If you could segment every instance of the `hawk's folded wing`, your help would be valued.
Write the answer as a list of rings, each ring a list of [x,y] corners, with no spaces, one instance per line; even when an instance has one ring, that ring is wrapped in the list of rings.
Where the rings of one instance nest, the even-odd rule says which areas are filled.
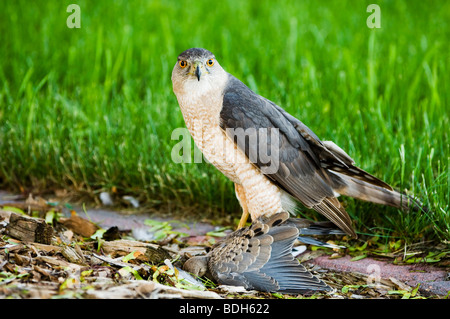
[[[306,206],[312,208],[326,217],[347,233],[356,237],[348,214],[335,197],[332,186],[336,182],[322,166],[323,159],[331,159],[344,167],[352,163],[343,156],[336,156],[324,146],[320,140],[307,126],[287,113],[281,108],[272,102],[258,95],[233,76],[229,74],[229,81],[223,93],[223,107],[220,114],[220,125],[254,164],[267,176],[283,189]],[[230,136],[230,129],[240,129],[244,130],[246,138]],[[264,170],[274,165],[278,168],[275,172]],[[259,132],[267,133],[264,138]],[[274,129],[275,135],[270,135]],[[274,145],[279,147],[270,149]],[[258,141],[250,144],[249,141]]]

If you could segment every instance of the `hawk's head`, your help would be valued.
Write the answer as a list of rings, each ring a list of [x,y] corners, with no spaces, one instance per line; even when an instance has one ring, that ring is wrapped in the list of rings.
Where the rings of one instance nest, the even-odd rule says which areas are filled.
[[[172,80],[175,91],[188,91],[198,89],[206,89],[214,86],[214,83],[220,83],[223,81],[217,81],[221,78],[224,77],[226,73],[217,61],[213,53],[203,48],[191,48],[181,53],[178,57],[172,73]]]

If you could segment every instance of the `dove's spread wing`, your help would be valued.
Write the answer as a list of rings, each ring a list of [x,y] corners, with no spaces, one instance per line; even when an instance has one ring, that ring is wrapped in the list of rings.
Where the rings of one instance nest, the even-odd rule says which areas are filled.
[[[279,213],[266,219],[260,218],[249,227],[240,229],[231,234],[211,250],[208,266],[213,276],[220,284],[235,285],[242,285],[248,289],[256,289],[262,291],[275,291],[297,293],[312,290],[330,290],[328,286],[308,272],[291,254],[293,244],[299,233],[295,226],[284,224],[288,217],[288,213]]]

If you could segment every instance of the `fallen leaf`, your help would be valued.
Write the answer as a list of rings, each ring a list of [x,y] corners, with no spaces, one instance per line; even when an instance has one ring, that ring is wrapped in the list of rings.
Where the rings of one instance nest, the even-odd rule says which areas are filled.
[[[356,256],[349,260],[353,261],[357,261],[365,258],[368,256],[365,254],[360,255]]]
[[[393,277],[389,277],[389,280],[395,285],[399,288],[399,290],[407,291],[411,291],[412,289],[412,288],[399,280]]]
[[[5,211],[13,212],[21,215],[28,216],[22,209],[16,207],[10,206],[3,206],[2,210],[3,209]]]
[[[127,261],[135,259],[139,256],[144,254],[140,251],[136,251],[138,250],[134,251],[133,251],[127,255],[122,258],[123,263],[124,262],[129,262]]]

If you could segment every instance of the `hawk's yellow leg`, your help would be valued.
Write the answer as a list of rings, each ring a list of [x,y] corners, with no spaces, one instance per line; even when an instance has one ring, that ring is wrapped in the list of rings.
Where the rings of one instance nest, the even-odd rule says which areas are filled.
[[[246,199],[245,193],[243,187],[240,185],[235,183],[235,192],[238,199],[243,210],[243,212],[237,228],[238,229],[244,227],[247,222],[249,215]]]

